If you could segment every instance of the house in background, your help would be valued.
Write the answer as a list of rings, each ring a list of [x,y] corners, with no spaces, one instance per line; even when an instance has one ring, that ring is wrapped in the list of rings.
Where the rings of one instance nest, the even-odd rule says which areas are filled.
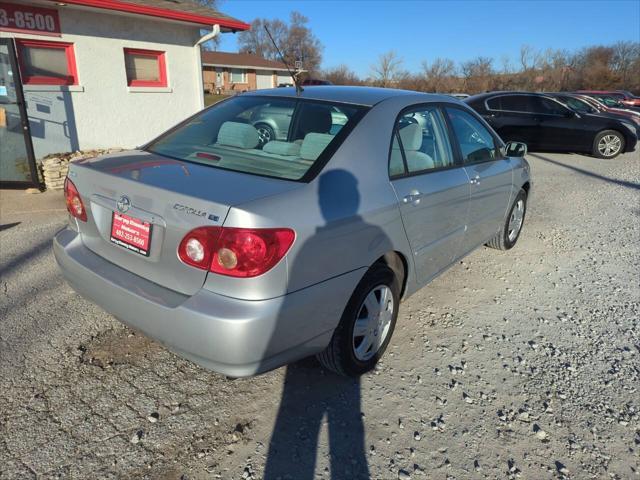
[[[267,60],[257,55],[245,53],[238,53],[203,51],[201,55],[202,61],[204,90],[209,92],[216,93],[233,93],[259,89],[273,88],[282,85],[292,85],[292,81],[286,66],[280,62]]]
[[[147,142],[204,106],[200,43],[208,38],[202,32],[221,33],[247,30],[249,25],[191,0],[0,0],[0,181],[28,181],[25,166],[48,154],[114,147],[130,148]]]

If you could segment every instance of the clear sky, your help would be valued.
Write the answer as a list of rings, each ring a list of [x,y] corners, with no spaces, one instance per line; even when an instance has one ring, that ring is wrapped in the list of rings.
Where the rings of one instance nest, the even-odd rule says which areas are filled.
[[[297,10],[309,18],[309,26],[324,46],[323,68],[332,67],[344,63],[361,76],[366,76],[381,53],[394,49],[404,60],[403,68],[414,72],[418,71],[423,60],[430,61],[437,57],[448,57],[457,62],[471,59],[481,55],[494,57],[496,67],[501,67],[503,56],[509,56],[515,66],[521,44],[527,44],[537,49],[558,48],[572,50],[596,44],[610,44],[620,40],[640,41],[640,0],[508,1],[494,1],[478,0],[454,1],[310,0],[285,1],[281,0],[222,0],[220,10],[248,23],[256,17],[287,20],[292,10]],[[236,35],[225,34],[219,49],[223,51],[237,51]]]

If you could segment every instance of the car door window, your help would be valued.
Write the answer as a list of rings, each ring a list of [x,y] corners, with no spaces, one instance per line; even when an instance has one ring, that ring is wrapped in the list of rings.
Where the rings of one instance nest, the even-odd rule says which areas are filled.
[[[567,113],[567,109],[558,103],[552,100],[542,97],[530,96],[530,108],[533,113],[548,115],[552,115],[561,116]]]
[[[498,158],[498,150],[493,136],[486,127],[481,124],[476,118],[469,113],[457,108],[447,108],[447,113],[460,148],[464,163],[475,163],[494,160]]]
[[[392,177],[406,173],[413,174],[453,166],[455,162],[442,111],[436,106],[420,107],[404,112],[398,120],[395,128],[389,164],[389,173]]]
[[[529,96],[523,95],[504,95],[492,98],[488,102],[490,109],[514,112],[529,112],[531,111],[529,103]]]

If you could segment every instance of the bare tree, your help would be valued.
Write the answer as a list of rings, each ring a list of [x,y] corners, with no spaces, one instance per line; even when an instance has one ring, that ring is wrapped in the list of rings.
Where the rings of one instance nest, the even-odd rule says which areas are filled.
[[[383,54],[379,55],[378,63],[371,66],[371,71],[374,83],[382,87],[390,87],[396,85],[401,72],[402,59],[398,57],[395,51],[392,50]]]
[[[636,84],[640,82],[640,43],[627,41],[625,42],[619,42],[613,45],[613,56],[611,60],[611,66],[615,72],[620,76],[620,85],[629,85],[632,78],[635,79]]]
[[[425,60],[422,64],[422,68],[426,83],[426,90],[436,92],[451,91],[450,80],[456,73],[455,65],[452,60],[444,58],[437,58],[429,65]]]
[[[484,92],[492,89],[494,72],[492,67],[493,59],[481,56],[461,64],[461,70],[464,80],[465,89],[471,92]]]
[[[336,85],[358,85],[362,84],[362,80],[358,76],[356,73],[349,69],[348,65],[343,64],[339,65],[339,66],[325,70],[321,74],[322,78],[327,80],[331,82]]]
[[[218,49],[221,41],[221,39],[219,35],[201,45],[201,49],[209,51],[214,50],[214,51]],[[218,11],[220,4],[223,0],[195,0],[201,5],[210,8],[210,9]],[[203,35],[209,32],[211,30],[201,30],[201,34]]]
[[[288,28],[286,24],[280,20],[270,20],[258,18],[252,21],[250,29],[239,33],[238,37],[239,51],[243,53],[250,53],[258,55],[266,59],[273,60],[280,60],[277,51],[272,42],[267,34],[265,27],[269,30],[279,48],[283,48],[286,43],[288,34]]]
[[[312,32],[308,26],[308,18],[298,12],[293,11],[290,16],[290,20],[286,44],[283,54],[289,63],[293,64],[297,61],[301,62],[303,68],[313,74],[319,70],[322,59],[322,45]]]
[[[239,48],[241,52],[256,54],[271,60],[280,60],[277,51],[266,32],[265,27],[269,29],[286,62],[293,66],[296,61],[301,61],[303,68],[311,72],[315,72],[320,68],[323,46],[307,25],[308,19],[298,12],[291,12],[289,25],[278,19],[272,20],[257,18],[251,24],[251,29],[240,33],[238,38]]]

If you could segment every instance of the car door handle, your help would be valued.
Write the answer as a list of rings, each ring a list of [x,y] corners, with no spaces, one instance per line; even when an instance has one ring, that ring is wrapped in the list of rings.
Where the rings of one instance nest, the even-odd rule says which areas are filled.
[[[480,177],[479,175],[475,175],[474,177],[470,179],[470,184],[475,185],[479,185],[480,183]]]
[[[422,195],[420,192],[414,190],[407,195],[403,197],[403,203],[407,204],[408,203],[418,204]]]

